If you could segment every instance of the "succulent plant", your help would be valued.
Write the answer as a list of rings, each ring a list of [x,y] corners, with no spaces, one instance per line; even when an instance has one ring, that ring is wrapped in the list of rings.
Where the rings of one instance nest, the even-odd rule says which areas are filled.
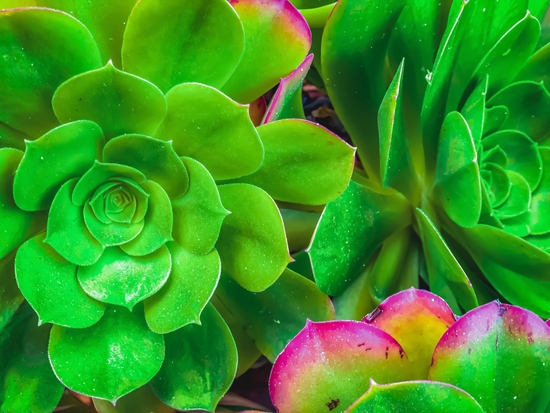
[[[340,0],[326,19],[331,7],[304,1],[304,13],[318,32],[316,48],[322,53],[313,63],[336,111],[358,151],[358,166],[347,192],[326,206],[308,250],[315,279],[321,290],[334,297],[338,318],[359,318],[391,294],[411,286],[425,286],[444,298],[457,314],[497,298],[528,309],[544,317],[550,317],[550,224],[549,215],[550,177],[550,100],[548,75],[550,44],[540,46],[540,22],[548,7],[548,1],[450,0],[446,1],[396,0],[381,2],[365,0]]]
[[[516,412],[544,412],[550,401],[550,327],[535,314],[525,309],[496,301],[481,306],[458,318],[441,298],[427,291],[412,288],[391,296],[361,321],[344,321],[310,322],[287,346],[275,361],[270,379],[270,393],[278,412],[411,412],[501,413]]]
[[[322,127],[302,119],[283,119],[300,110],[294,99],[311,57],[306,57],[310,44],[309,28],[295,8],[286,0],[266,2],[258,0],[122,1],[0,0],[0,229],[0,383],[0,412],[50,412],[56,407],[65,387],[96,399],[99,411],[111,411],[104,401],[113,402],[139,388],[130,406],[155,397],[175,409],[212,411],[236,375],[238,350],[240,373],[263,353],[272,360],[308,318],[324,320],[334,317],[330,301],[313,283],[285,267],[291,261],[281,214],[274,200],[294,204],[319,205],[333,200],[346,189],[352,172],[354,149]],[[262,95],[286,76],[258,128],[266,107]]]

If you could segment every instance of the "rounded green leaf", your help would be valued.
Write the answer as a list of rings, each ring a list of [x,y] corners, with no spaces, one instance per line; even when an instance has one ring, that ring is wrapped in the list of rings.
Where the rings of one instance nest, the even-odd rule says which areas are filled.
[[[103,153],[103,161],[107,163],[121,164],[130,166],[142,172],[150,181],[154,181],[162,186],[171,199],[175,199],[184,195],[187,191],[189,178],[184,163],[180,159],[174,150],[171,142],[167,142],[141,135],[133,134],[116,137],[108,142],[104,148]]]
[[[71,328],[83,328],[91,326],[100,320],[105,310],[105,305],[87,296],[78,283],[76,276],[77,266],[67,261],[57,254],[53,248],[43,242],[45,234],[41,233],[28,241],[20,247],[17,253],[15,263],[16,278],[19,288],[29,303],[38,315],[41,323],[51,323]]]
[[[320,323],[308,322],[305,327],[286,347],[276,360],[271,373],[269,385],[272,401],[278,411],[283,412],[319,413],[325,411],[342,412],[367,390],[371,379],[383,384],[410,379],[408,358],[403,349],[396,340],[382,330],[362,322],[350,321],[329,321]]]
[[[189,174],[189,189],[183,197],[172,201],[174,219],[173,236],[176,241],[193,254],[203,255],[212,250],[218,238],[223,221],[229,213],[222,204],[216,183],[206,168],[199,162],[191,158],[183,157],[182,160]]]
[[[263,145],[248,114],[248,106],[239,104],[212,87],[196,83],[186,83],[175,87],[167,93],[168,109],[166,116],[154,135],[158,139],[171,141],[177,154],[191,157],[202,163],[209,171],[216,180],[236,178],[249,174],[257,170],[262,163],[264,152]]]
[[[55,249],[57,253],[70,262],[76,265],[90,265],[96,262],[104,251],[104,247],[92,236],[85,222],[84,215],[84,208],[80,206],[76,206],[71,199],[73,191],[78,179],[76,178],[66,182],[57,193],[52,203],[49,214],[47,224],[47,236],[43,241]]]
[[[225,218],[216,247],[220,255],[223,269],[245,289],[256,292],[264,290],[275,282],[291,259],[288,249],[282,217],[273,199],[264,191],[252,185],[244,184],[229,184],[218,187],[223,205],[232,213]]]
[[[535,235],[544,234],[550,231],[550,164],[550,148],[544,147],[538,148],[542,162],[542,177],[539,185],[532,195],[530,207],[530,221],[529,225],[531,234]]]
[[[307,251],[310,257],[316,282],[321,290],[327,294],[335,296],[341,294],[361,273],[372,255],[387,237],[410,224],[412,216],[409,203],[402,195],[394,192],[378,193],[352,180],[343,195],[326,205],[315,231],[311,245]]]
[[[235,376],[237,364],[237,352],[234,341],[227,325],[212,305],[208,305],[201,314],[201,325],[191,324],[165,336],[166,346],[166,358],[159,372],[151,382],[152,389],[162,401],[172,407],[179,410],[205,410],[213,412],[221,398],[228,390]]]
[[[156,86],[145,80],[115,68],[111,62],[102,68],[84,73],[68,80],[57,89],[53,97],[52,104],[55,113],[60,122],[65,123],[80,119],[87,119],[96,122],[102,129],[107,139],[117,136],[130,133],[136,133],[151,135],[156,129],[166,113],[166,101],[164,95]]]
[[[150,195],[149,199],[147,212],[144,218],[145,225],[137,237],[126,243],[121,245],[121,249],[128,254],[136,256],[141,256],[146,255],[156,250],[172,239],[173,215],[170,199],[162,187],[158,184],[152,181],[146,181],[140,184],[144,190]]]
[[[509,197],[511,189],[511,183],[510,178],[505,169],[498,165],[493,163],[485,163],[481,172],[481,176],[486,180],[488,191],[488,198],[491,206],[494,208],[498,207],[504,203]]]
[[[136,3],[136,0],[117,0],[115,7],[111,0],[96,0],[92,1],[82,0],[36,0],[36,4],[41,7],[47,7],[64,11],[75,17],[87,27],[92,34],[101,54],[102,60],[105,65],[111,58],[116,67],[121,67],[121,51],[123,36],[129,14]]]
[[[108,401],[99,399],[93,399],[93,404],[99,413],[174,413],[174,409],[161,402],[152,390],[150,385],[147,384],[141,387],[121,398],[114,405]]]
[[[172,266],[171,255],[165,245],[153,253],[142,257],[134,257],[126,254],[116,247],[106,249],[100,259],[94,264],[90,266],[82,266],[78,268],[77,277],[80,284],[86,293],[99,301],[127,307],[130,311],[139,302],[159,291],[168,279]]]
[[[480,218],[482,202],[481,197],[481,181],[475,145],[469,126],[463,116],[458,112],[451,112],[445,119],[442,128],[437,153],[437,160],[434,180],[433,197],[441,206],[447,215],[458,225],[469,228],[477,224]]]
[[[138,184],[146,180],[146,178],[144,174],[134,168],[123,165],[103,163],[98,161],[96,161],[90,169],[84,174],[75,187],[73,192],[72,199],[75,205],[81,206],[85,204],[87,200],[91,197],[99,186],[104,183],[115,178],[126,178],[131,180]]]
[[[49,349],[50,361],[56,375],[65,386],[78,393],[115,402],[121,397],[149,382],[159,370],[164,360],[165,349],[163,336],[150,331],[145,322],[142,311],[131,312],[124,308],[108,307],[103,318],[94,326],[84,329],[74,329],[54,326],[50,334]]]
[[[531,140],[528,136],[521,132],[512,130],[500,131],[486,137],[481,141],[484,151],[489,150],[498,146],[501,150],[505,152],[507,161],[506,169],[516,172],[522,176],[528,182],[531,191],[535,190],[538,186],[542,175],[542,161],[538,149],[538,145]]]
[[[155,84],[165,93],[176,85],[186,82],[198,82],[220,88],[234,71],[242,55],[244,46],[244,35],[242,25],[237,15],[226,0],[187,0],[184,6],[179,0],[170,0],[159,3],[155,0],[141,0],[134,8],[127,22],[122,49],[122,60],[124,70],[149,80]]]
[[[0,52],[3,62],[0,68],[0,121],[35,138],[40,136],[59,124],[51,107],[51,99],[56,88],[66,80],[80,73],[100,67],[101,63],[99,52],[92,36],[85,26],[71,16],[54,10],[31,8],[12,9],[0,12]]]
[[[443,336],[436,347],[430,372],[430,379],[455,385],[471,394],[487,412],[542,412],[550,400],[550,383],[548,379],[550,356],[548,349],[550,345],[550,331],[543,321],[533,313],[515,306],[492,302],[469,312],[458,320]]]
[[[94,163],[100,156],[100,152],[104,144],[104,138],[101,130],[95,123],[88,121],[78,121],[68,124],[59,126],[35,141],[27,141],[25,154],[15,174],[13,191],[16,204],[23,210],[34,211],[48,209],[57,191],[65,181],[83,175]]]
[[[518,173],[508,170],[507,173],[510,183],[510,192],[508,197],[502,205],[495,209],[495,218],[504,219],[516,217],[528,211],[531,199],[531,194],[529,185],[526,179]]]
[[[0,384],[2,389],[0,393],[0,411],[7,413],[27,412],[38,413],[50,413],[54,410],[62,396],[64,388],[53,373],[48,357],[48,338],[51,326],[49,325],[38,326],[38,321],[32,309],[25,305],[20,308],[11,321],[2,332],[0,348]]]
[[[148,325],[151,330],[160,334],[166,334],[192,323],[200,324],[200,314],[210,299],[217,285],[220,274],[221,266],[219,255],[215,249],[204,255],[194,255],[181,246],[176,242],[169,242],[167,246],[172,259],[172,267],[169,277],[163,287],[158,293],[146,300],[144,304],[145,316]]]
[[[268,123],[261,126],[257,129],[263,143],[265,151],[265,158],[260,168],[254,173],[240,180],[260,187],[270,194],[274,199],[296,203],[314,205],[321,205],[333,200],[343,193],[349,184],[354,164],[354,149],[322,126],[304,120],[288,119]]]
[[[335,316],[333,307],[328,296],[319,291],[312,281],[286,268],[277,281],[264,291],[257,293],[250,292],[241,287],[229,276],[222,274],[215,296],[231,314],[245,325],[246,333],[253,339],[256,346],[272,363],[290,341],[306,324],[306,320],[319,321],[333,320]],[[286,297],[282,301],[281,297]]]
[[[223,86],[222,91],[236,100],[243,103],[249,103],[265,93],[291,72],[304,60],[311,45],[311,34],[306,21],[294,6],[287,0],[273,0],[266,2],[259,0],[230,0],[230,3],[237,12],[244,27],[245,43],[244,53],[237,67],[227,83]]]
[[[378,385],[373,381],[367,393],[361,396],[345,413],[386,413],[390,412],[409,413],[485,413],[479,404],[470,395],[460,388],[444,383],[428,381],[415,381]]]
[[[2,228],[0,231],[0,257],[4,257],[15,248],[44,227],[43,220],[43,214],[34,214],[20,209],[15,203],[13,195],[13,191],[14,175],[24,154],[23,152],[12,148],[2,148],[0,151],[0,222],[2,222]]]

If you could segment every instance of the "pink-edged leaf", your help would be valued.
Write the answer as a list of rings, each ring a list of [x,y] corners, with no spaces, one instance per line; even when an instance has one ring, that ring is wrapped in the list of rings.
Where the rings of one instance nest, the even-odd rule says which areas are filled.
[[[405,351],[414,369],[416,379],[427,379],[433,352],[437,343],[448,328],[456,321],[451,309],[442,298],[427,291],[412,288],[400,292],[388,298],[383,302],[370,314],[362,320],[381,329],[389,334],[398,341]]]
[[[291,73],[287,77],[282,78],[276,92],[271,101],[264,119],[262,123],[267,123],[282,119],[293,118],[305,118],[302,102],[302,85],[306,75],[310,68],[313,61],[313,54],[309,54],[299,66]]]
[[[234,73],[222,89],[225,94],[242,103],[249,103],[263,94],[278,83],[281,78],[286,76],[303,61],[311,45],[311,33],[306,21],[294,6],[287,0],[230,0],[230,3],[239,15],[244,28],[245,38],[245,49],[241,60]]]
[[[304,328],[286,347],[276,360],[271,373],[269,387],[272,400],[279,413],[293,412],[310,413],[326,412],[330,410],[335,413],[343,411],[369,388],[370,378],[381,384],[410,379],[409,361],[402,347],[388,334],[373,326],[358,321],[329,321],[317,323],[308,322]]]
[[[486,412],[543,412],[550,399],[550,328],[534,313],[518,307],[497,302],[492,302],[472,310],[463,316],[445,333],[436,347],[430,372],[430,379],[455,385],[468,392],[479,402]]]
[[[444,383],[429,381],[410,381],[385,385],[379,385],[372,380],[370,389],[348,409],[345,413],[380,413],[384,412],[413,413],[484,413],[481,407],[468,393],[454,386]]]

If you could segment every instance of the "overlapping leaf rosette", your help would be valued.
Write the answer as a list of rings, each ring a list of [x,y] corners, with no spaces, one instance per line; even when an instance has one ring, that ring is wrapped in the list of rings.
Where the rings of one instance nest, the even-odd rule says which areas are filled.
[[[280,119],[291,96],[282,88],[274,99],[261,127],[263,94],[304,61],[311,41],[306,23],[290,2],[203,0],[158,2],[154,0],[107,2],[41,0],[35,1],[0,1],[0,229],[0,344],[1,412],[53,411],[65,387],[95,398],[99,411],[112,411],[101,399],[113,402],[126,394],[181,410],[200,409],[212,411],[235,377],[239,352],[239,373],[249,367],[262,353],[272,360],[309,317],[321,320],[334,317],[330,301],[312,282],[286,268],[290,258],[283,221],[275,200],[294,204],[319,205],[334,199],[345,190],[352,172],[354,149],[318,125],[301,120]]]
[[[326,206],[309,249],[315,279],[322,291],[334,296],[338,317],[358,319],[391,294],[411,286],[423,285],[444,298],[457,314],[497,298],[529,309],[544,317],[550,317],[549,193],[550,185],[549,163],[550,99],[548,77],[550,45],[540,45],[540,22],[548,7],[548,1],[502,1],[484,0],[456,1],[391,0],[382,4],[365,0],[340,0],[333,8],[305,1],[311,25],[323,31],[317,46],[322,53],[316,67],[337,113],[357,148],[362,167],[356,169],[353,181],[344,195]]]
[[[546,412],[550,401],[550,327],[535,314],[525,309],[496,301],[481,306],[458,318],[441,298],[429,292],[412,288],[391,296],[360,321],[345,321],[310,322],[288,345],[276,360],[270,378],[270,393],[278,412],[358,412],[381,413],[385,412],[478,413]]]

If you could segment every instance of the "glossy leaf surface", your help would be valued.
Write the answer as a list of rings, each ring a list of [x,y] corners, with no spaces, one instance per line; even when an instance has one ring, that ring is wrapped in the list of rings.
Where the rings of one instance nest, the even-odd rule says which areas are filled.
[[[442,381],[455,385],[468,392],[479,402],[486,412],[505,412],[542,411],[550,399],[548,374],[550,331],[543,321],[534,314],[518,307],[493,302],[473,310],[462,317],[445,333],[436,348],[430,374],[432,380]]]
[[[118,400],[115,405],[108,401],[100,399],[93,399],[93,404],[99,413],[174,413],[174,409],[161,402],[152,390],[150,385],[146,385],[137,389]]]
[[[264,155],[263,145],[248,115],[248,107],[232,100],[219,91],[211,87],[196,83],[187,83],[176,86],[167,94],[168,108],[167,115],[153,136],[163,140],[172,140],[175,151],[181,156],[188,156],[197,160],[207,168],[216,180],[236,178],[249,174],[257,170],[261,165]],[[216,117],[212,119],[212,113],[217,113]],[[228,124],[232,125],[229,129]]]
[[[95,325],[86,329],[76,329],[54,326],[50,335],[49,355],[52,366],[57,376],[64,385],[81,394],[103,399],[113,402],[150,381],[159,370],[164,359],[165,349],[163,336],[155,334],[149,330],[143,318],[143,312],[138,309],[132,313],[124,308],[108,307],[102,319]]]
[[[467,393],[457,387],[442,383],[427,381],[409,381],[411,382],[394,383],[386,385],[379,385],[372,383],[368,392],[360,398],[348,409],[345,413],[385,413],[390,411],[404,413],[485,413],[480,405]]]
[[[105,310],[105,305],[89,297],[82,290],[76,279],[76,265],[69,263],[60,256],[48,245],[43,242],[45,234],[41,233],[28,241],[20,247],[16,255],[15,266],[16,277],[19,288],[31,306],[38,315],[41,323],[49,322],[62,326],[81,329],[93,325],[102,317]]]
[[[242,286],[251,291],[262,291],[275,282],[290,260],[284,228],[280,213],[276,205],[269,195],[262,190],[252,185],[246,184],[229,184],[218,187],[223,205],[232,213],[225,218],[216,247],[220,255],[223,269]]]
[[[165,336],[166,344],[166,356],[164,364],[151,383],[153,390],[163,402],[179,410],[205,410],[213,412],[221,398],[228,389],[235,375],[237,363],[237,353],[234,341],[226,324],[212,305],[208,305],[202,313],[200,325],[189,325]]]
[[[144,78],[154,83],[165,93],[175,86],[185,82],[199,82],[219,88],[226,82],[241,59],[244,45],[244,37],[242,25],[236,14],[226,0],[213,0],[206,3],[200,0],[187,1],[185,9],[180,8],[181,4],[176,0],[166,1],[159,5],[155,0],[145,0],[138,3],[132,11],[127,23],[122,48],[122,61],[124,70]]]
[[[79,22],[65,13],[43,9],[15,9],[0,12],[0,53],[6,56],[4,62],[0,68],[0,88],[3,92],[0,98],[0,121],[35,138],[40,136],[59,124],[51,108],[51,98],[57,87],[66,80],[81,73],[98,68],[101,63],[99,52],[90,32]],[[69,37],[72,41],[66,42]]]
[[[107,139],[120,135],[131,133],[139,133],[149,135],[153,133],[165,115],[166,109],[165,99],[161,91],[154,85],[143,79],[121,71],[109,63],[103,68],[81,74],[70,79],[61,85],[56,91],[53,97],[52,103],[55,114],[62,123],[83,119],[91,120],[97,123],[102,129]]]
[[[274,0],[267,2],[260,0],[229,0],[231,4],[239,16],[244,28],[245,46],[243,56],[234,72],[221,90],[234,99],[242,103],[248,103],[262,95],[297,67],[305,58],[311,44],[311,36],[309,28],[305,20],[290,2],[286,0]]]
[[[260,168],[254,173],[240,180],[260,187],[277,200],[310,205],[319,205],[324,204],[334,199],[344,192],[351,176],[353,165],[354,149],[324,128],[307,121],[293,119],[277,121],[262,125],[257,129],[263,143],[265,151],[265,157]]]
[[[322,323],[308,322],[306,326],[288,345],[275,362],[270,378],[270,394],[274,404],[279,411],[284,412],[300,411],[304,413],[325,411],[342,412],[368,389],[370,380],[385,383],[406,380],[411,376],[408,370],[409,361],[402,348],[391,336],[375,327],[355,321],[330,321]]]

